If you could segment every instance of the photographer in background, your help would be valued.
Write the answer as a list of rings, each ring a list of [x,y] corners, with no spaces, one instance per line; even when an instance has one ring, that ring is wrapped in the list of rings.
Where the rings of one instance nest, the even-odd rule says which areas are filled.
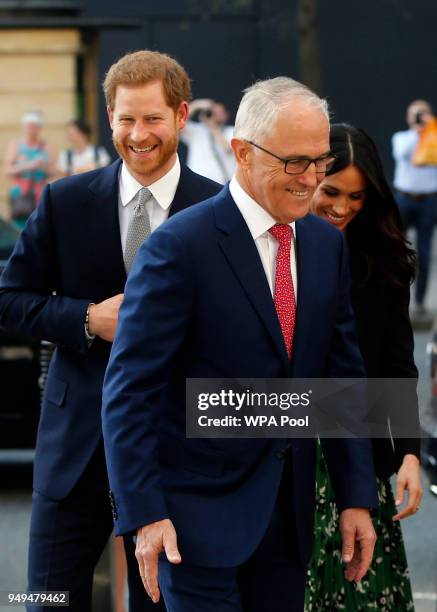
[[[230,144],[233,133],[233,125],[227,125],[229,113],[224,104],[210,99],[195,99],[189,106],[189,120],[186,126],[181,132],[181,140],[188,148],[187,165],[194,171],[222,184],[226,183],[232,177],[235,167],[234,158]]]
[[[395,195],[402,217],[405,229],[413,226],[416,230],[416,242],[418,269],[415,290],[415,296],[416,308],[414,314],[415,320],[423,320],[429,317],[424,304],[429,274],[432,239],[437,203],[437,166],[417,166],[411,162],[418,145],[421,132],[433,115],[432,107],[426,100],[415,100],[407,108],[407,122],[410,129],[395,133],[392,138],[392,147],[395,164],[394,183]]]

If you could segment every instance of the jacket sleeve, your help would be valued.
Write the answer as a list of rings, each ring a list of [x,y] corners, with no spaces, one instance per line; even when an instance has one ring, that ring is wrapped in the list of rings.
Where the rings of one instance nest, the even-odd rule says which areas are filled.
[[[390,290],[389,295],[388,313],[386,325],[387,332],[384,344],[385,351],[383,361],[385,365],[383,375],[386,379],[402,379],[399,386],[400,390],[395,394],[396,401],[392,400],[388,402],[388,413],[395,451],[395,470],[399,469],[406,454],[413,454],[420,458],[420,428],[417,391],[418,371],[414,361],[414,338],[409,313],[410,292],[409,286],[399,290]],[[411,437],[406,436],[411,432]]]
[[[116,510],[116,534],[130,533],[141,526],[169,517],[162,488],[157,445],[159,418],[159,395],[171,375],[175,357],[184,340],[192,310],[193,294],[188,256],[179,239],[168,230],[159,228],[142,244],[127,281],[124,301],[120,311],[119,322],[105,378],[103,392],[103,432],[110,485]]]
[[[321,440],[323,451],[327,464],[339,510],[355,507],[376,508],[378,503],[371,442],[367,437],[348,435],[348,437],[326,438]],[[365,377],[364,365],[359,348],[354,316],[350,302],[350,280],[347,249],[343,236],[339,233],[341,240],[339,263],[339,282],[336,323],[332,338],[327,367],[327,377],[361,379]],[[354,415],[348,404],[347,409],[352,420],[356,419],[359,431],[364,429],[361,425],[365,416],[366,406],[358,392],[356,399],[356,411]]]
[[[43,191],[39,205],[29,219],[17,242],[14,250],[0,279],[0,326],[12,331],[16,331],[35,338],[52,342],[58,345],[86,352],[88,347],[85,335],[84,324],[88,300],[78,299],[62,295],[56,294],[59,276],[56,243],[56,232],[52,220],[52,206],[50,184]]]

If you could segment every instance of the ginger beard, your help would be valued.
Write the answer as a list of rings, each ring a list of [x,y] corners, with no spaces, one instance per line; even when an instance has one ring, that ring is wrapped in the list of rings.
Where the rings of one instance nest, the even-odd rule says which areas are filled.
[[[172,167],[176,161],[179,132],[185,125],[188,114],[188,105],[186,101],[182,101],[176,109],[167,102],[162,81],[157,80],[143,85],[117,85],[115,95],[113,109],[108,105],[108,115],[111,127],[114,146],[133,177],[142,184],[147,186],[162,178]]]
[[[167,165],[175,154],[179,143],[178,132],[175,118],[173,135],[164,141],[154,136],[144,143],[138,144],[134,144],[130,142],[128,137],[124,138],[117,138],[113,133],[112,140],[115,148],[133,175],[140,176],[147,180],[150,177],[154,177],[159,170]],[[138,152],[141,149],[145,149],[145,151]],[[146,150],[153,147],[150,151]]]

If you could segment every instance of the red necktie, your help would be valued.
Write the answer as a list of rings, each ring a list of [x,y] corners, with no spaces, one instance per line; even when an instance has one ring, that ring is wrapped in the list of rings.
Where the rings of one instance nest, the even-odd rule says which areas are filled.
[[[288,225],[276,224],[268,231],[275,237],[279,244],[276,260],[275,287],[274,294],[274,301],[282,332],[287,352],[289,358],[291,358],[296,314],[296,303],[290,264],[290,254],[293,235],[293,229]]]

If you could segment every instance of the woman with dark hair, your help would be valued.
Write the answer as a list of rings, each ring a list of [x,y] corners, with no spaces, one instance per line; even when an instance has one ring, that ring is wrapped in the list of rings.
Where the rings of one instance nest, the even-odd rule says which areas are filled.
[[[351,276],[351,302],[356,316],[359,344],[369,378],[418,378],[413,356],[414,341],[409,316],[409,289],[415,272],[415,256],[404,236],[399,212],[385,176],[375,144],[364,131],[345,124],[335,124],[331,127],[330,146],[336,160],[317,189],[312,202],[312,211],[344,232],[349,249]],[[359,585],[352,585],[343,574],[338,518],[330,481],[319,445],[315,531],[315,549],[307,586],[305,611],[342,609],[352,612],[375,609],[389,611],[414,610],[407,564],[399,520],[417,512],[422,494],[419,466],[420,442],[417,438],[390,438],[373,439],[375,469],[378,477],[379,507],[374,518],[374,525],[378,536],[371,568]],[[415,393],[409,421],[418,425],[417,403]],[[393,411],[389,413],[392,430],[401,430],[393,420],[403,417]],[[396,472],[396,503],[390,486],[389,477]],[[397,508],[402,502],[406,492],[409,501],[403,509]]]

